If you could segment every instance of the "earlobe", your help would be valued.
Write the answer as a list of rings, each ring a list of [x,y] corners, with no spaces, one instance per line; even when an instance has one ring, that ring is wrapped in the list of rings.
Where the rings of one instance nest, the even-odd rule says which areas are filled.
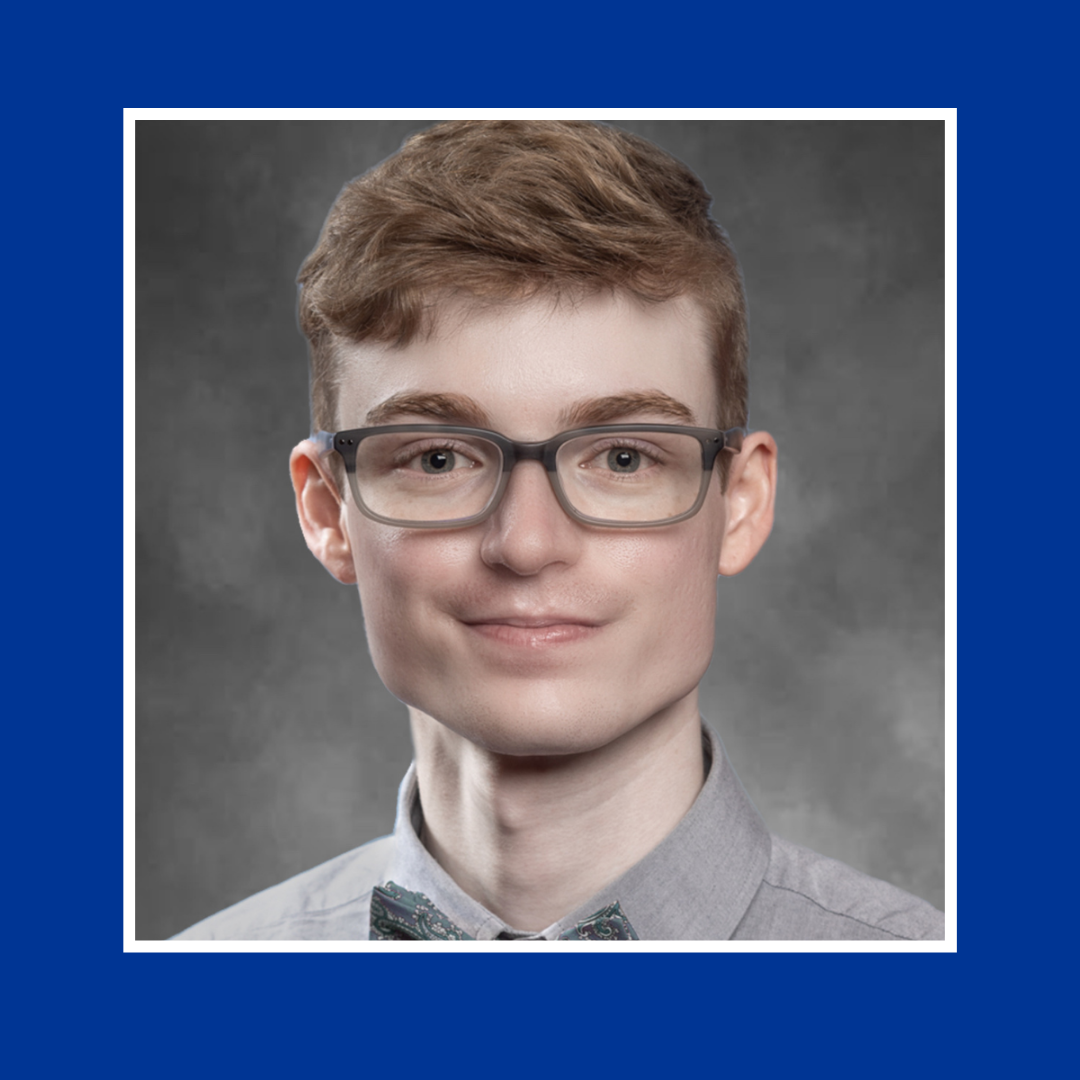
[[[345,518],[345,508],[336,485],[314,443],[305,439],[295,447],[290,457],[290,469],[300,526],[310,551],[337,580],[352,585],[357,581]]]
[[[777,471],[777,447],[772,437],[767,432],[755,432],[744,441],[743,447],[732,463],[726,495],[727,514],[718,570],[721,575],[732,576],[744,570],[762,548],[771,531],[773,521]]]

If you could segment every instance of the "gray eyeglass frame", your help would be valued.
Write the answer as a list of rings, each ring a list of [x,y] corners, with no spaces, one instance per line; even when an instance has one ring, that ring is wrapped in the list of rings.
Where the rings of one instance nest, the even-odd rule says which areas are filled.
[[[323,457],[336,451],[343,460],[350,487],[358,509],[371,520],[398,527],[425,529],[458,529],[481,523],[494,513],[502,501],[513,469],[520,461],[538,461],[543,464],[557,501],[570,518],[584,524],[608,528],[647,528],[667,526],[688,519],[697,513],[703,504],[715,462],[720,452],[740,453],[748,429],[739,427],[724,430],[673,425],[638,424],[592,426],[572,429],[541,442],[518,442],[492,430],[466,426],[437,424],[401,424],[352,429],[333,433],[318,431],[309,436]],[[606,434],[614,431],[632,433],[670,433],[692,436],[700,442],[702,457],[702,476],[698,494],[692,507],[676,517],[650,522],[611,521],[582,514],[569,503],[558,477],[557,452],[563,444],[579,437]],[[466,518],[427,522],[388,518],[373,511],[363,501],[356,478],[356,461],[359,444],[369,436],[393,433],[420,433],[470,436],[484,439],[498,446],[502,457],[502,471],[498,482],[484,509]]]

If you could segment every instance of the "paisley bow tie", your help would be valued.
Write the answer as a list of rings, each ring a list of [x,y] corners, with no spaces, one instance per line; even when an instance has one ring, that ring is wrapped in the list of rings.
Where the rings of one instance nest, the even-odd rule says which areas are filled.
[[[370,940],[427,940],[442,941],[475,939],[453,923],[426,895],[404,889],[393,882],[387,882],[385,886],[376,886],[373,891],[370,912]],[[638,940],[638,936],[629,921],[622,913],[619,903],[615,902],[595,913],[560,935],[558,940],[591,940],[595,941]]]

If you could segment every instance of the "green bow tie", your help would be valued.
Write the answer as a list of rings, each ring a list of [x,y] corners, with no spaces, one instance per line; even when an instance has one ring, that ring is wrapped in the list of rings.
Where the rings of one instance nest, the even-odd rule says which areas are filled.
[[[373,891],[370,912],[370,940],[476,940],[452,922],[426,895],[404,889],[391,881],[384,886],[376,886]],[[590,916],[559,936],[558,940],[639,940],[629,920],[622,914],[619,903],[615,902]]]

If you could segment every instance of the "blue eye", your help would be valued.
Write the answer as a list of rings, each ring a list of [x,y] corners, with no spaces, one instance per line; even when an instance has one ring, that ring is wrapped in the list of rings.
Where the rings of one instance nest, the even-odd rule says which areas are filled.
[[[623,447],[612,449],[607,456],[608,464],[612,471],[622,473],[633,473],[639,468],[641,461],[640,451]]]
[[[455,454],[451,450],[441,449],[424,452],[421,456],[421,467],[424,472],[431,473],[445,473],[453,470],[456,462]]]

